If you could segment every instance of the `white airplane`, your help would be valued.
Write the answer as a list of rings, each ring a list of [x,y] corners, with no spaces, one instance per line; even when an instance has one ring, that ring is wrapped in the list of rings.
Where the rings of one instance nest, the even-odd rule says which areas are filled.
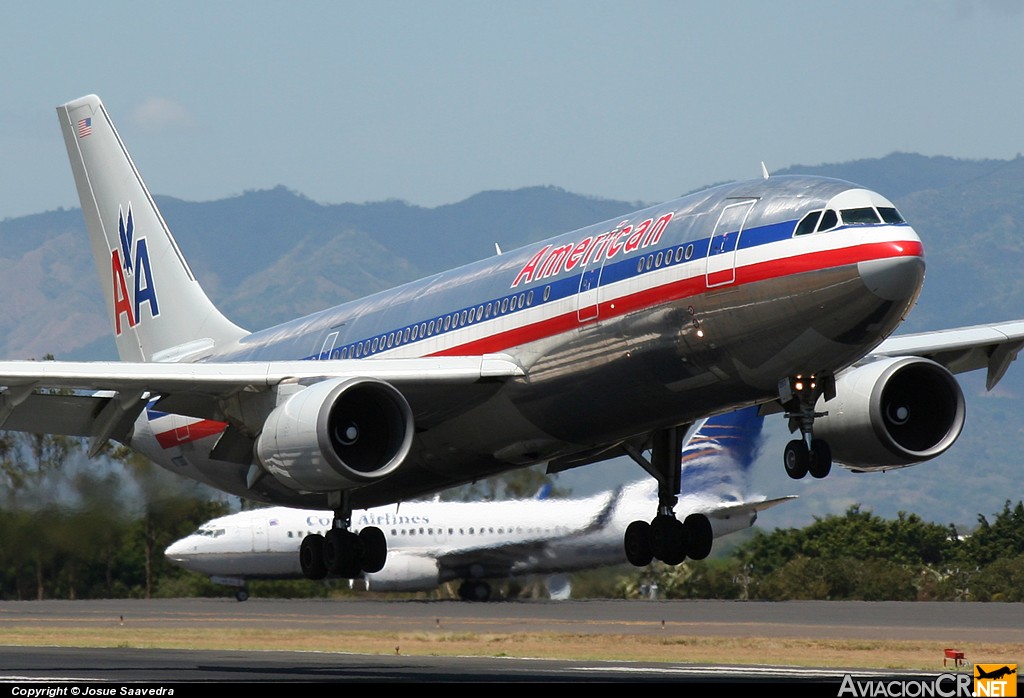
[[[642,566],[655,558],[673,565],[708,545],[713,532],[708,517],[677,518],[682,442],[688,426],[705,417],[752,405],[783,414],[798,437],[788,443],[782,459],[790,477],[826,476],[834,461],[855,470],[882,470],[916,464],[942,454],[958,438],[965,420],[964,397],[954,373],[986,368],[989,388],[999,380],[1024,343],[1024,320],[891,337],[919,296],[925,269],[923,243],[890,201],[880,194],[845,181],[811,176],[764,177],[720,186],[522,247],[254,333],[239,327],[219,312],[193,275],[99,98],[87,95],[57,108],[121,361],[113,362],[0,362],[0,429],[89,436],[93,455],[114,439],[183,476],[256,502],[333,511],[331,527],[304,539],[299,558],[307,577],[353,577],[382,570],[387,558],[386,534],[377,525],[351,531],[352,511],[411,499],[515,468],[545,463],[550,473],[628,454],[660,484],[657,508],[628,527],[624,542],[630,562]]]
[[[352,531],[375,525],[386,530],[390,551],[384,568],[353,581],[353,586],[372,591],[431,591],[452,580],[462,580],[458,592],[463,600],[488,600],[492,594],[489,580],[545,577],[550,598],[567,599],[572,591],[566,573],[627,563],[622,538],[628,525],[657,505],[657,484],[652,478],[582,499],[536,499],[487,502],[416,501],[353,512]],[[304,536],[330,528],[332,512],[272,507],[241,512],[213,519],[165,549],[166,558],[179,566],[209,576],[213,582],[237,588],[236,599],[247,600],[246,580],[302,578],[298,552]],[[754,406],[706,420],[689,438],[683,452],[682,477],[688,491],[676,510],[709,517],[715,538],[752,526],[759,512],[796,496],[768,500],[763,497],[748,498],[749,470],[756,456],[763,419]],[[691,552],[692,557],[704,557],[711,549]]]

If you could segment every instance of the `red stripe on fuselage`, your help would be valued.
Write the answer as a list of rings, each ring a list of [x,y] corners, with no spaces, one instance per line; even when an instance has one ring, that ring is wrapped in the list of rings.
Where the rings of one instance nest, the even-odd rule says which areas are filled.
[[[153,432],[156,439],[162,448],[166,449],[202,439],[219,434],[227,427],[226,423],[210,420],[201,420],[181,427],[158,433]]]
[[[604,320],[680,299],[697,295],[708,290],[705,275],[701,273],[695,276],[650,288],[628,295],[600,302],[598,316],[593,320],[579,322],[576,310],[533,323],[494,334],[430,354],[434,356],[474,355],[497,352],[566,332],[599,319]],[[813,271],[852,265],[860,262],[881,259],[923,256],[923,245],[918,241],[887,241],[809,253],[736,267],[736,281],[723,287],[731,287]]]

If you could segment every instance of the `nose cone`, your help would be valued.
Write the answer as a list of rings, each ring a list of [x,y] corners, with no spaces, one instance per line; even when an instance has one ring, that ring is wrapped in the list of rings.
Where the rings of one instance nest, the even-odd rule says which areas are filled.
[[[900,303],[915,300],[921,289],[924,280],[925,264],[922,256],[898,256],[859,262],[858,267],[860,276],[866,288],[881,299]]]
[[[920,292],[924,281],[925,265],[923,245],[919,236],[909,225],[904,224],[883,229],[882,239],[877,241],[881,254],[872,259],[859,262],[858,267],[859,274],[865,287],[880,299],[898,304],[908,303],[908,307],[914,303]]]
[[[176,541],[166,548],[164,555],[170,562],[183,567],[187,567],[192,558],[195,547],[190,539],[191,536]]]

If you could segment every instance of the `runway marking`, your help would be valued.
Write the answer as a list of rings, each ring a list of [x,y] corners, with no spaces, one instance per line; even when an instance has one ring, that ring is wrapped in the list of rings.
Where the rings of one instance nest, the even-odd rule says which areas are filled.
[[[936,672],[922,672],[901,670],[885,671],[880,670],[808,668],[780,666],[760,667],[751,665],[737,666],[708,665],[703,666],[651,667],[640,667],[620,665],[610,665],[606,667],[578,667],[577,670],[598,672],[611,671],[630,673],[655,673],[689,675],[701,675],[705,674],[747,676],[751,675],[778,678],[842,679],[847,674],[857,677],[875,677],[886,678],[896,675],[933,676]]]
[[[0,682],[9,683],[88,683],[105,682],[109,681],[108,679],[92,677],[87,678],[61,677],[23,676],[15,675],[0,675]]]

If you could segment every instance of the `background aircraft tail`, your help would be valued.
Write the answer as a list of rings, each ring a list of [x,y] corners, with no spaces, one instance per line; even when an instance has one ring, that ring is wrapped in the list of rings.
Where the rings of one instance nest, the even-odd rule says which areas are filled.
[[[91,94],[63,105],[57,110],[84,215],[120,358],[125,361],[195,361],[211,353],[215,346],[234,342],[248,333],[221,315],[196,281],[99,98]]]
[[[764,442],[762,431],[764,418],[759,415],[756,406],[702,420],[694,425],[687,435],[682,454],[681,485],[676,514],[705,513],[711,520],[715,537],[752,525],[758,512],[794,498],[790,496],[770,500],[750,492],[751,469]],[[625,528],[624,522],[649,518],[658,501],[658,483],[652,478],[645,478],[626,487],[622,496],[622,506],[615,513],[617,523]]]
[[[743,502],[748,497],[750,482],[750,469],[757,457],[758,451],[762,443],[761,435],[764,418],[758,415],[758,407],[751,407],[709,418],[697,424],[683,448],[681,479],[681,493],[683,497],[691,493],[698,494],[701,498],[713,499],[723,502]]]

